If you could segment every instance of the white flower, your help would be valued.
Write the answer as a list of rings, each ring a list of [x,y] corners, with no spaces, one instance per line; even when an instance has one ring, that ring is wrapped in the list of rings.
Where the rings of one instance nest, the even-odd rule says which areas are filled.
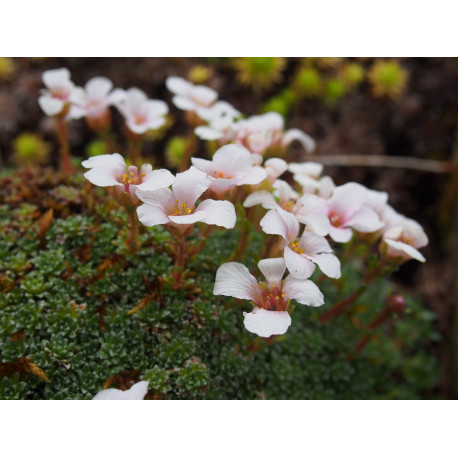
[[[210,182],[205,174],[192,167],[185,172],[177,174],[172,190],[168,188],[152,191],[137,190],[137,195],[144,204],[137,208],[138,217],[141,223],[147,226],[152,226],[171,223],[180,229],[184,231],[192,224],[196,222],[203,222],[207,224],[222,226],[229,229],[234,227],[236,220],[235,209],[232,203],[225,201],[217,201],[210,199],[204,200],[195,208],[195,201],[210,187]]]
[[[307,229],[303,233],[299,239],[299,223],[294,215],[281,209],[276,209],[268,212],[261,221],[260,224],[265,233],[279,235],[285,240],[284,257],[288,270],[295,278],[302,279],[309,278],[313,273],[315,269],[315,264],[319,266],[322,272],[329,277],[334,278],[340,278],[341,274],[340,267],[340,262],[336,256],[332,254],[332,250],[325,237],[320,236]]]
[[[153,130],[158,129],[166,123],[165,116],[168,112],[168,107],[166,103],[160,100],[149,100],[144,92],[137,88],[132,88],[122,93],[120,89],[116,94],[116,106],[124,117],[127,126],[131,132],[141,135],[145,133],[149,130]]]
[[[71,97],[75,87],[74,83],[70,79],[70,74],[69,70],[65,68],[45,71],[42,76],[43,82],[47,89],[42,91],[42,95],[39,97],[38,101],[41,108],[47,116],[55,116],[64,113],[70,105]]]
[[[172,76],[167,78],[166,85],[169,90],[176,95],[171,100],[177,108],[187,111],[195,111],[200,108],[205,107],[209,107],[216,100],[218,96],[217,92],[210,88],[202,85],[195,85],[184,79],[184,78]]]
[[[286,266],[283,258],[274,258],[259,261],[258,266],[268,283],[259,283],[243,264],[232,262],[221,265],[217,271],[213,294],[218,295],[223,295],[251,301],[255,309],[250,313],[244,313],[244,324],[247,330],[263,337],[267,337],[284,334],[292,322],[288,312],[290,307],[290,300],[294,299],[301,304],[315,307],[323,305],[324,301],[323,295],[315,284],[309,280],[298,280],[289,275],[282,281]]]
[[[197,158],[192,158],[192,164],[207,175],[210,181],[210,189],[219,195],[236,186],[240,186],[246,184],[257,184],[264,180],[267,176],[267,172],[262,168],[258,166],[253,166],[253,161],[251,153],[245,148],[239,145],[231,144],[222,147],[216,151],[211,161]]]
[[[367,204],[367,189],[363,186],[352,182],[335,188],[331,198],[328,200],[322,200],[322,204],[321,211],[328,217],[331,224],[329,234],[334,241],[344,243],[349,241],[352,236],[352,229],[361,232],[374,232],[382,228],[384,224],[376,213]]]
[[[399,258],[403,260],[415,259],[421,262],[425,262],[425,258],[417,249],[428,245],[428,239],[423,229],[420,224],[413,220],[405,218],[398,224],[386,230],[383,235],[382,250],[388,258]]]
[[[91,169],[83,175],[93,184],[101,187],[116,186],[121,191],[128,192],[134,198],[137,189],[145,191],[152,191],[170,186],[174,182],[175,178],[171,172],[165,169],[153,170],[151,164],[144,164],[139,172],[136,166],[131,166],[127,167],[123,158],[119,153],[94,156],[82,162],[83,167]]]
[[[96,394],[93,400],[143,400],[148,390],[148,381],[140,381],[132,386],[129,390],[122,391],[122,390],[112,388],[103,390]]]
[[[96,119],[106,116],[109,106],[122,102],[125,97],[125,91],[119,90],[115,90],[111,92],[113,85],[111,81],[104,77],[94,77],[87,82],[84,88],[78,87],[73,91],[71,99],[73,104],[71,108],[69,116],[75,119],[85,117]]]

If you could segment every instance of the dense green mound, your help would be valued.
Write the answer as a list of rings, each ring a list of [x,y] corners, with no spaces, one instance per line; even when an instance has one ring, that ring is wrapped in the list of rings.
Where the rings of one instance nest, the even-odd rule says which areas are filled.
[[[387,280],[378,279],[347,312],[324,324],[318,320],[334,302],[346,297],[361,284],[362,273],[358,265],[343,261],[342,281],[325,280],[319,285],[327,301],[323,307],[315,309],[297,304],[292,315],[293,324],[282,338],[261,339],[243,329],[243,311],[251,311],[250,303],[212,294],[216,269],[227,260],[238,241],[238,230],[214,232],[203,252],[189,264],[190,276],[186,287],[176,290],[169,274],[173,262],[166,249],[169,234],[162,228],[149,229],[142,226],[141,249],[135,254],[126,253],[124,246],[126,216],[103,191],[91,189],[79,179],[72,183],[57,183],[55,178],[42,173],[29,188],[27,202],[16,179],[2,178],[3,201],[0,210],[0,399],[90,399],[105,386],[124,388],[141,379],[150,381],[148,398],[259,399],[322,399],[415,398],[434,397],[439,369],[430,347],[437,335],[433,325],[434,315],[415,299],[406,296],[407,309],[403,317],[392,317],[373,332],[369,344],[358,353],[354,349],[358,341],[369,334],[364,328],[383,310],[386,297],[394,288]],[[252,243],[244,261],[250,269],[263,244],[263,233],[252,231]],[[46,208],[54,208],[54,215],[46,212]]]

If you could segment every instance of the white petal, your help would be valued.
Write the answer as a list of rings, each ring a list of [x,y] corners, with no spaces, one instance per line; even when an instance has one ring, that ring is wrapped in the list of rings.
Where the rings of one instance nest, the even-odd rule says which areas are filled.
[[[311,231],[304,230],[299,242],[300,248],[304,249],[306,254],[331,253],[333,252],[326,238],[322,236],[316,234]]]
[[[299,141],[307,152],[311,152],[315,149],[316,143],[314,139],[303,131],[299,129],[291,129],[286,131],[282,139],[282,144],[286,146],[290,144],[291,142],[296,140]]]
[[[426,260],[424,257],[417,249],[410,245],[405,243],[389,239],[385,239],[386,244],[390,247],[387,252],[388,256],[393,257],[400,256],[404,258],[412,258],[417,260],[421,262],[425,262]]]
[[[288,167],[289,171],[295,175],[304,175],[309,176],[316,179],[321,175],[323,169],[323,165],[319,163],[308,161],[310,162],[296,163],[290,163]]]
[[[196,109],[197,105],[192,100],[187,97],[186,97],[178,95],[172,98],[172,101],[176,107],[182,110],[187,111],[193,111]]]
[[[253,312],[249,313],[244,312],[244,326],[248,331],[256,334],[261,337],[267,338],[273,335],[284,335],[291,324],[291,318],[287,311],[269,311],[264,309],[254,308]]]
[[[93,400],[143,400],[148,390],[148,381],[142,381],[135,384],[128,390],[124,391],[117,389],[109,389],[103,390],[96,394]]]
[[[350,217],[360,209],[365,202],[367,192],[365,187],[357,183],[351,182],[340,186],[336,187],[330,200],[331,207],[338,213],[342,213],[345,218]]]
[[[217,270],[213,294],[220,295],[231,296],[240,299],[253,300],[255,296],[255,287],[257,287],[258,283],[253,275],[251,275],[247,268],[242,264],[234,262],[229,262],[221,265]]]
[[[373,210],[367,206],[363,206],[345,222],[345,226],[350,226],[354,229],[360,232],[374,232],[382,228],[384,224]]]
[[[248,174],[247,174],[243,177],[237,180],[237,184],[240,185],[246,184],[250,184],[252,185],[261,183],[261,182],[267,178],[267,173],[265,169],[261,167],[257,166],[253,166],[255,167],[252,167]]]
[[[277,158],[271,158],[266,161],[264,165],[266,169],[270,179],[271,179],[275,180],[285,172],[288,168],[288,164],[283,159]]]
[[[329,277],[337,279],[341,277],[341,264],[338,258],[334,255],[330,253],[324,253],[322,254],[314,254],[312,257],[313,262],[317,264],[322,272]]]
[[[195,128],[195,134],[200,138],[204,140],[216,140],[222,137],[223,133],[212,128],[208,126],[199,126]]]
[[[53,97],[50,95],[45,94],[40,96],[38,100],[40,107],[46,115],[50,116],[54,116],[60,113],[64,107],[65,103],[61,100]]]
[[[179,77],[172,76],[167,78],[166,82],[166,86],[168,90],[176,94],[185,95],[189,93],[193,86],[192,83],[191,83],[180,77]]]
[[[280,285],[286,268],[285,261],[283,258],[270,258],[259,261],[258,266],[260,270],[263,274],[269,284]]]
[[[325,236],[329,233],[331,225],[327,216],[323,214],[314,212],[305,215],[297,214],[296,216],[298,221],[306,225],[316,234],[320,236]]]
[[[221,147],[215,153],[212,161],[215,168],[218,172],[222,172],[226,175],[231,175],[235,177],[244,176],[253,168],[252,159],[250,151],[241,145],[233,144],[229,144]]]
[[[101,100],[107,97],[109,93],[113,86],[112,82],[108,78],[102,77],[94,77],[87,82],[85,86],[86,92],[90,100]]]
[[[115,166],[119,166],[125,168],[127,168],[123,157],[118,153],[112,154],[106,154],[94,156],[82,162],[82,166],[86,168],[90,168],[99,167],[109,168]]]
[[[274,210],[270,210],[260,221],[260,225],[263,231],[267,234],[272,234],[279,235],[288,240],[293,240],[298,237],[299,229],[299,223],[294,215],[281,209]]]
[[[150,227],[161,224],[166,224],[170,222],[170,221],[167,215],[161,207],[151,205],[144,203],[137,208],[137,215],[140,222],[144,225]]]
[[[329,236],[335,241],[340,243],[344,243],[348,242],[351,238],[353,233],[351,228],[337,228],[331,225],[329,232]]]
[[[196,211],[205,211],[205,217],[201,221],[207,224],[211,224],[221,226],[230,229],[234,227],[236,222],[236,215],[234,206],[231,202],[227,201],[216,201],[211,199],[207,199],[200,203],[196,209]]]
[[[192,224],[196,222],[201,221],[205,218],[206,214],[202,211],[197,211],[188,215],[182,215],[178,216],[168,215],[169,219],[176,224]]]
[[[309,280],[299,280],[290,275],[284,281],[283,291],[289,299],[294,299],[301,304],[316,307],[324,304],[324,297],[316,284]]]
[[[159,170],[149,171],[145,178],[145,181],[139,185],[137,185],[137,189],[144,191],[153,191],[161,188],[165,188],[173,184],[175,180],[175,176],[168,170],[164,169],[157,169]],[[143,167],[142,168],[142,173],[145,173]]]
[[[71,83],[70,78],[71,76],[69,70],[66,68],[59,68],[61,69],[48,70],[44,72],[42,76],[43,82],[48,88],[64,87],[69,85],[73,87],[73,83]]]
[[[287,268],[291,275],[298,279],[304,280],[310,277],[313,273],[315,269],[315,264],[307,258],[295,252],[288,247],[285,247],[284,254],[285,263]]]
[[[177,174],[174,184],[172,186],[173,191],[176,199],[190,207],[194,206],[196,200],[210,187],[210,181],[204,172],[201,171],[194,167],[192,167],[184,172]]]
[[[243,204],[244,207],[250,207],[261,204],[264,208],[269,209],[273,209],[279,207],[273,196],[269,192],[265,191],[257,191],[248,195]]]
[[[105,187],[109,186],[120,185],[120,184],[115,177],[110,169],[100,168],[102,167],[93,168],[84,174],[84,177],[93,184],[98,186]]]

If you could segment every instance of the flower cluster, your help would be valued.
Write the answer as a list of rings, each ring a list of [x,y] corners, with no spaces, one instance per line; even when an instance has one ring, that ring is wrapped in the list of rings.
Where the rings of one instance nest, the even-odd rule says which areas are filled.
[[[120,153],[105,154],[83,161],[82,165],[89,170],[83,175],[94,185],[114,188],[114,195],[129,209],[132,228],[139,222],[148,227],[162,225],[169,231],[176,265],[172,273],[177,289],[185,284],[185,260],[202,249],[209,232],[193,247],[186,246],[186,239],[199,223],[232,230],[241,216],[251,225],[252,230],[262,230],[267,240],[263,252],[258,254],[258,266],[266,281],[258,281],[243,264],[236,262],[238,254],[243,254],[248,238],[243,234],[232,258],[217,269],[213,294],[251,301],[253,311],[244,314],[244,324],[247,330],[264,338],[285,333],[291,324],[292,300],[300,304],[316,307],[323,305],[325,298],[311,276],[318,270],[321,276],[318,283],[326,278],[337,279],[341,278],[341,263],[336,253],[337,245],[360,239],[379,249],[377,274],[382,274],[388,266],[396,266],[412,258],[424,263],[425,259],[418,250],[428,244],[427,237],[418,223],[399,214],[389,205],[387,193],[373,190],[353,182],[337,186],[329,176],[322,176],[323,166],[316,162],[287,163],[283,158],[290,143],[297,139],[308,153],[314,149],[315,141],[300,129],[285,130],[283,116],[274,112],[246,117],[226,101],[218,100],[218,94],[211,88],[194,85],[182,78],[171,77],[164,83],[173,94],[172,103],[186,113],[197,138],[214,142],[219,147],[210,158],[197,157],[197,147],[185,159],[181,171],[175,174],[165,169],[154,170],[150,164],[128,166]],[[130,135],[139,136],[164,125],[168,108],[164,101],[151,100],[139,89],[113,89],[112,83],[104,78],[92,78],[83,89],[74,86],[66,69],[45,72],[43,79],[48,89],[40,98],[40,104],[46,113],[53,116],[84,117],[95,130],[109,126],[109,105],[115,105],[124,117]]]

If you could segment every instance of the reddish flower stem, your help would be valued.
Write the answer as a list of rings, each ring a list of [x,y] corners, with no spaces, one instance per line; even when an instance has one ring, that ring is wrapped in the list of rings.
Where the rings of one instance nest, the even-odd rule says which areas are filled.
[[[73,167],[71,161],[69,146],[68,141],[68,135],[67,124],[63,116],[56,116],[56,122],[57,132],[60,145],[60,167],[62,171],[68,174],[74,173]]]

